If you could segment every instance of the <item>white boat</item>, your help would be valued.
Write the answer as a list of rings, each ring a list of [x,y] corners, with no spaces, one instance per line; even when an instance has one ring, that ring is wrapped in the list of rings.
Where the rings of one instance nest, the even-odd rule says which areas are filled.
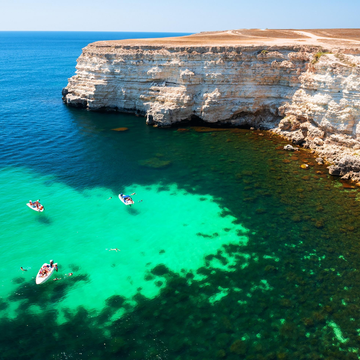
[[[130,205],[134,204],[134,202],[130,196],[122,194],[119,194],[119,198],[121,202],[122,201],[125,205]]]
[[[26,205],[33,210],[39,212],[43,212],[44,210],[44,206],[39,203],[39,207],[36,206],[35,203],[30,200]]]
[[[37,285],[45,283],[48,279],[49,280],[55,270],[55,266],[54,264],[52,268],[50,264],[44,263],[40,269],[36,277],[36,283]],[[46,274],[44,274],[44,270],[46,270]]]

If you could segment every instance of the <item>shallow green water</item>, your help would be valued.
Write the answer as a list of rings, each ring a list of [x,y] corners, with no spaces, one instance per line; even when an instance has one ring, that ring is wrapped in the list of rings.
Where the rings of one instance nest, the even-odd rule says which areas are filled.
[[[133,199],[138,199],[133,207],[126,207],[119,200],[117,195],[105,188],[94,188],[80,192],[51,178],[35,176],[25,169],[4,169],[0,180],[4,185],[0,191],[0,195],[3,199],[15,188],[20,189],[17,194],[20,199],[9,199],[7,205],[9,209],[1,215],[2,222],[8,224],[1,235],[5,239],[11,239],[3,248],[3,257],[0,262],[4,264],[0,296],[5,296],[16,287],[12,278],[6,276],[9,267],[19,268],[19,261],[28,272],[24,274],[24,279],[34,279],[41,264],[53,257],[60,265],[61,271],[55,276],[65,281],[65,274],[73,271],[88,274],[88,280],[80,286],[68,292],[65,297],[58,300],[62,306],[73,309],[81,305],[100,311],[105,305],[105,299],[116,294],[131,299],[138,291],[150,298],[157,296],[161,287],[149,271],[156,265],[163,264],[174,272],[195,271],[202,266],[205,256],[214,253],[224,244],[247,244],[246,229],[239,224],[233,224],[235,218],[230,215],[223,217],[219,216],[222,210],[212,197],[192,194],[178,188],[176,184],[169,184],[166,188],[156,184],[147,186],[135,185],[122,189],[126,193],[137,192]],[[33,194],[33,200],[38,193],[45,199],[46,211],[40,214],[30,210],[18,200]],[[23,187],[24,183],[31,184],[31,191]]]

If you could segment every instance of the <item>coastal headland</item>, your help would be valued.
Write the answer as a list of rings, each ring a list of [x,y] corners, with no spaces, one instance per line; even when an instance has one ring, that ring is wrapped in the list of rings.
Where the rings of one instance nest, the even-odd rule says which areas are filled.
[[[251,127],[270,130],[291,140],[293,144],[314,150],[319,156],[318,162],[326,161],[333,165],[329,166],[330,174],[360,182],[360,29],[275,30],[263,29],[243,29],[215,32],[205,32],[188,36],[156,39],[139,39],[95,42],[86,46],[77,61],[76,73],[63,90],[63,100],[68,105],[94,110],[130,112],[146,117],[147,124],[163,128],[195,119],[216,126]]]

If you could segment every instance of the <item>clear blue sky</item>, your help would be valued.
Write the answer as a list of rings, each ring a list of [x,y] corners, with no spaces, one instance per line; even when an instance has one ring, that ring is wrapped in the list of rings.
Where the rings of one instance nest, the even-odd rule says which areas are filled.
[[[304,0],[300,1],[282,0],[183,0],[176,1],[172,0],[52,0],[0,0],[0,31],[20,30],[25,31],[142,31],[155,32],[192,32],[249,28],[292,28],[296,29],[323,28],[360,28],[360,0]]]

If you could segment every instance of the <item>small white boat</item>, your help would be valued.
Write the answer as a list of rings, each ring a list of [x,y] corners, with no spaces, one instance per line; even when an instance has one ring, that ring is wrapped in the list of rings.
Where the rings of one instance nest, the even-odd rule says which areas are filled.
[[[39,205],[40,206],[36,206],[36,202],[32,202],[31,199],[26,205],[33,210],[39,212],[43,212],[44,210],[44,206],[42,205],[37,201]]]
[[[119,194],[119,198],[121,202],[122,201],[125,205],[130,205],[134,204],[134,202],[130,196],[122,194]]]
[[[56,266],[54,264],[51,268],[51,265],[46,263],[44,263],[40,269],[36,277],[36,283],[37,285],[45,283],[48,279],[49,280],[55,270]]]

